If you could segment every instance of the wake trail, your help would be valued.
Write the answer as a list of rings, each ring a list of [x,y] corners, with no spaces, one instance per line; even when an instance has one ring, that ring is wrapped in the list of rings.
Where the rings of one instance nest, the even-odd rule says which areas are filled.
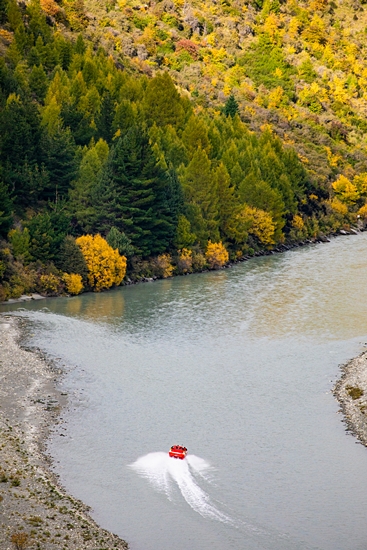
[[[172,491],[174,486],[177,486],[182,496],[192,509],[204,517],[216,520],[221,522],[233,524],[233,520],[228,516],[219,510],[212,502],[208,494],[200,487],[195,478],[200,477],[210,483],[212,467],[203,459],[194,455],[190,455],[183,460],[170,458],[167,453],[160,452],[150,453],[140,458],[130,466],[134,470],[140,475],[148,480],[155,489],[165,494],[169,500],[172,500]]]
[[[303,541],[295,540],[287,534],[270,527],[264,527],[254,522],[249,522],[239,518],[235,520],[218,509],[209,496],[199,485],[200,480],[210,484],[213,479],[214,468],[205,460],[197,456],[190,454],[184,460],[174,459],[164,452],[153,452],[139,458],[130,466],[137,474],[148,480],[155,490],[164,494],[171,502],[173,498],[173,492],[176,487],[189,506],[203,517],[224,523],[244,533],[250,539],[256,542],[259,549],[288,550],[321,550]]]

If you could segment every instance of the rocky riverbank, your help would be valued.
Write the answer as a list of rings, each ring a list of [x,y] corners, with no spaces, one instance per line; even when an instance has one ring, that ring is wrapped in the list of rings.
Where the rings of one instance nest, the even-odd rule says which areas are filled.
[[[349,431],[355,435],[363,445],[367,446],[367,350],[342,367],[342,377],[336,384],[334,388],[334,394],[340,403],[342,411],[344,415],[344,421]]]
[[[50,468],[50,462],[45,453],[44,443],[50,431],[59,421],[59,413],[67,403],[67,397],[57,390],[55,382],[62,373],[54,366],[35,353],[20,347],[19,342],[23,320],[8,316],[0,316],[0,550],[29,549],[46,550],[104,550],[111,549],[126,550],[129,546],[117,536],[99,527],[88,514],[88,508],[81,502],[68,495],[58,483]]]

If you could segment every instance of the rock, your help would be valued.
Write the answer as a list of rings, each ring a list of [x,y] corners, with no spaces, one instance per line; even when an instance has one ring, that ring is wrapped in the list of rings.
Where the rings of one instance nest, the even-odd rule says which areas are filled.
[[[343,235],[347,235],[349,234],[346,230],[340,229],[339,232],[339,234]]]
[[[350,229],[350,234],[358,235],[359,232],[355,229],[353,228]]]
[[[35,294],[35,293],[31,295],[31,299],[34,300],[46,299],[44,298],[46,297],[39,295],[41,294]]]
[[[19,297],[19,301],[28,301],[32,300],[32,297],[27,295],[22,295]]]

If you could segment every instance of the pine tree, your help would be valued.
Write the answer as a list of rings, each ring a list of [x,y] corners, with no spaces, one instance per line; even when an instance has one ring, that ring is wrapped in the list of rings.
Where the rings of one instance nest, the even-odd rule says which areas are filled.
[[[46,75],[42,65],[36,66],[35,64],[32,68],[29,78],[29,85],[30,89],[35,95],[37,99],[41,102],[44,100],[47,90],[48,84]]]
[[[77,274],[81,275],[83,282],[87,282],[87,277],[88,271],[85,259],[79,247],[76,242],[73,236],[68,235],[61,244],[60,249],[56,262],[56,266],[61,270],[69,274]]]
[[[237,204],[234,193],[236,189],[231,184],[231,179],[223,163],[221,162],[216,170],[215,169],[214,176],[215,186],[217,191],[218,201],[218,210],[219,228],[223,236],[226,236],[226,232],[228,221],[235,211]]]
[[[181,180],[185,198],[188,204],[187,209],[187,217],[191,224],[192,231],[196,234],[201,244],[206,246],[207,239],[211,239],[214,243],[219,240],[218,221],[218,199],[216,185],[211,168],[211,163],[205,151],[203,151],[200,147],[187,167],[182,170],[181,176]]]
[[[133,256],[135,252],[135,250],[131,243],[130,239],[127,237],[125,233],[119,231],[116,227],[112,227],[107,235],[106,239],[109,245],[114,249],[118,249],[119,254],[129,258]]]
[[[194,115],[192,115],[188,121],[182,134],[182,141],[186,149],[188,154],[188,158],[191,160],[195,152],[200,148],[205,151],[209,154],[210,150],[210,144],[208,136],[208,130],[207,126],[204,121],[200,118]]]
[[[230,116],[234,118],[236,114],[239,114],[239,108],[238,103],[233,94],[231,94],[228,99],[224,107],[223,112],[224,113],[226,117]]]
[[[164,72],[159,74],[148,82],[143,103],[143,107],[146,119],[151,124],[155,123],[159,126],[163,126],[170,124],[177,128],[181,128],[185,121],[185,114],[180,97],[168,72]]]
[[[12,201],[6,184],[0,180],[0,236],[6,236],[8,231],[11,226],[13,218],[12,213]]]
[[[104,140],[108,143],[112,142],[113,132],[113,125],[115,114],[114,104],[110,95],[107,91],[103,97],[102,101],[99,115],[97,119],[97,128],[98,136]]]
[[[113,225],[127,235],[138,252],[146,256],[162,252],[169,246],[174,234],[174,226],[172,222],[169,202],[167,196],[170,184],[168,173],[159,166],[153,153],[147,136],[141,127],[132,127],[124,138],[120,138],[112,148],[109,159],[101,177],[101,181],[95,191],[96,215],[97,219],[94,225],[94,229],[106,234]]]
[[[75,143],[69,129],[59,128],[54,135],[48,135],[44,137],[43,146],[44,162],[50,176],[50,183],[43,191],[42,198],[46,200],[52,200],[57,202],[61,199],[67,197],[71,183],[75,178],[77,172],[77,168],[75,154]]]
[[[28,205],[29,201],[30,195],[34,195],[39,191],[32,188],[33,179],[26,176],[33,173],[36,169],[37,164],[40,165],[40,149],[39,145],[41,133],[40,122],[40,118],[36,107],[32,102],[22,101],[16,94],[11,94],[8,99],[5,109],[0,110],[0,161],[3,167],[3,179],[8,185],[12,192],[15,204]]]
[[[69,198],[68,209],[74,220],[77,231],[84,233],[92,232],[93,224],[96,218],[96,211],[94,197],[95,190],[100,180],[102,170],[108,158],[109,150],[107,143],[101,139],[95,145],[91,144],[90,148],[85,148],[83,154],[79,167],[77,179],[73,182],[69,191]]]

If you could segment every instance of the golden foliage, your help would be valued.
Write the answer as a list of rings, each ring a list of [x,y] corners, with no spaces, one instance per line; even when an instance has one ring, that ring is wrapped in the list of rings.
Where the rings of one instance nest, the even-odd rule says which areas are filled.
[[[332,184],[333,189],[335,193],[338,197],[338,199],[344,203],[351,204],[355,202],[359,197],[358,191],[356,185],[349,180],[349,179],[342,175],[340,175],[338,179]]]
[[[348,211],[348,209],[347,205],[342,202],[336,197],[334,197],[330,203],[332,210],[337,213],[342,215],[346,215]]]
[[[229,255],[227,251],[222,242],[217,243],[213,243],[209,240],[205,256],[208,264],[211,269],[217,269],[221,267],[229,261]]]
[[[82,291],[84,287],[82,282],[82,278],[80,274],[76,274],[72,273],[73,274],[64,273],[63,276],[63,280],[65,283],[67,292],[70,294],[76,295],[82,292]]]
[[[363,220],[366,220],[367,218],[367,204],[366,204],[360,208],[357,213]]]
[[[185,248],[183,248],[179,253],[178,264],[178,268],[180,272],[185,273],[190,272],[192,269],[193,259],[192,255],[192,251]]]
[[[244,210],[244,214],[251,222],[251,226],[248,230],[249,233],[255,235],[259,240],[262,244],[269,245],[274,244],[275,223],[274,222],[271,215],[263,210],[247,206],[246,206]]]
[[[118,251],[109,246],[107,242],[102,236],[98,234],[94,236],[88,235],[79,237],[76,241],[82,252],[88,268],[88,283],[95,291],[99,291],[109,288],[114,285],[119,285],[122,281],[126,272],[126,257],[119,254]]]
[[[362,196],[367,196],[367,173],[363,171],[363,173],[356,175],[353,180],[353,183],[356,187],[359,195]]]
[[[13,33],[4,29],[0,29],[0,38],[6,42],[11,43],[13,39]]]
[[[302,230],[304,227],[304,222],[301,216],[299,215],[295,215],[293,218],[292,222],[292,226],[296,229],[298,230]]]
[[[59,278],[56,275],[52,274],[44,274],[40,276],[38,285],[40,290],[40,292],[42,292],[46,294],[54,294],[58,293],[60,282]]]
[[[40,4],[42,9],[49,15],[53,16],[57,14],[60,10],[59,6],[58,5],[54,0],[40,0]]]

